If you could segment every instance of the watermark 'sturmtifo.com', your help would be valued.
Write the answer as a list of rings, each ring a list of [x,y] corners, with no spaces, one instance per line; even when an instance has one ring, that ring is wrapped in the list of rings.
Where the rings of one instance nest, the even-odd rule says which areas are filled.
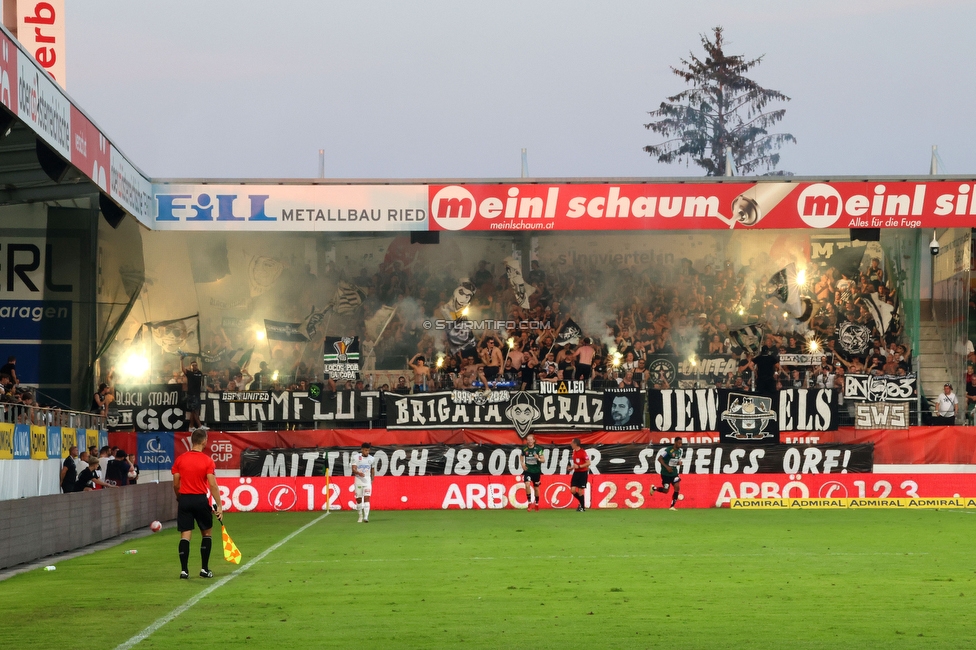
[[[456,321],[436,319],[438,320],[424,320],[423,327],[427,330],[486,330],[490,331],[497,330],[513,331],[522,330],[543,330],[550,329],[552,324],[548,321],[532,320],[497,320],[487,319],[476,321],[460,320]]]

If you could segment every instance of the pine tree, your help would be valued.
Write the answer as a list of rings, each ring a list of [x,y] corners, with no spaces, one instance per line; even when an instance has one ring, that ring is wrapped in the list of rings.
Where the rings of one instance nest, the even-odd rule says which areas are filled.
[[[649,113],[656,121],[645,124],[646,128],[667,138],[663,143],[643,147],[645,151],[664,163],[690,161],[703,168],[708,176],[724,175],[727,152],[731,153],[738,174],[747,175],[763,169],[775,169],[781,157],[776,151],[787,142],[797,142],[790,133],[769,133],[768,129],[784,118],[786,110],[765,110],[770,103],[780,101],[787,102],[791,99],[779,91],[766,89],[744,75],[761,63],[763,56],[747,61],[743,55],[727,55],[723,49],[725,45],[722,27],[714,27],[712,40],[706,35],[700,36],[705,52],[704,61],[691,52],[689,59],[681,59],[682,67],[671,67],[672,72],[692,87],[669,98],[658,109]]]

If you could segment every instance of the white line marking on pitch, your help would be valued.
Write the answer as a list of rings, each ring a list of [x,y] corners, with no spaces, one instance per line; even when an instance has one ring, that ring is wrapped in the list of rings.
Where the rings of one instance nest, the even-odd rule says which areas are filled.
[[[265,550],[248,562],[230,574],[220,579],[153,623],[125,642],[117,646],[115,650],[128,650],[147,638],[159,629],[192,607],[202,599],[234,578],[246,571],[265,557],[307,529],[328,516],[331,512],[327,512],[298,529]],[[222,554],[222,545],[218,547]]]
[[[731,557],[806,556],[812,557],[829,556],[859,557],[882,556],[915,556],[930,555],[926,552],[891,552],[845,553],[841,552],[821,553],[808,552],[798,553],[794,552],[780,553],[768,553],[722,554],[628,554],[606,555],[550,555],[493,557],[489,556],[478,556],[463,558],[468,561],[504,561],[526,559],[546,560],[551,559],[569,560],[574,559],[608,559],[649,558],[677,558],[682,557],[691,558],[714,557],[720,558]],[[415,562],[430,561],[430,558],[351,558],[268,562],[271,564],[345,563],[357,562],[379,563],[384,562]]]

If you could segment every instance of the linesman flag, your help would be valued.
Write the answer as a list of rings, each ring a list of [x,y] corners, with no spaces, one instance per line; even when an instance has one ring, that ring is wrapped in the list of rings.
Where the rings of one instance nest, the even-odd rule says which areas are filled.
[[[240,564],[241,558],[241,553],[227,532],[222,523],[222,534],[223,556],[226,561],[236,564]]]

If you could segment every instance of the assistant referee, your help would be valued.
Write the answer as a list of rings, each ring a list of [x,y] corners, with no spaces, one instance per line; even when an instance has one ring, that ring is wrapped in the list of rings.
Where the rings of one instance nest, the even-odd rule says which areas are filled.
[[[215,465],[213,459],[203,451],[207,443],[207,430],[198,427],[191,434],[191,451],[178,456],[172,467],[173,485],[178,502],[177,526],[181,536],[179,543],[179,554],[181,565],[180,579],[189,579],[188,562],[190,547],[190,541],[195,521],[201,530],[202,538],[200,549],[202,562],[202,568],[199,575],[204,578],[212,578],[213,574],[208,567],[212,543],[213,515],[215,511],[218,520],[222,520],[222,509],[218,486],[215,477]],[[213,498],[215,509],[211,508],[208,498],[208,491]]]

